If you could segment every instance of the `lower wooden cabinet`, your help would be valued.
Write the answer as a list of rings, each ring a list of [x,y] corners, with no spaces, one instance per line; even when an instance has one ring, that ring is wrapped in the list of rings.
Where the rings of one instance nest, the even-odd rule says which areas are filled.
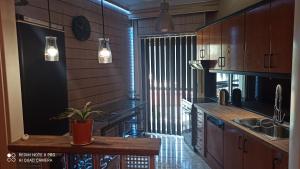
[[[243,169],[273,169],[273,165],[272,167],[273,160],[272,149],[264,144],[260,141],[250,136],[243,136],[245,137],[243,140]]]
[[[242,169],[243,167],[243,154],[242,145],[243,133],[238,129],[229,125],[225,125],[224,130],[224,169]]]
[[[235,127],[229,124],[225,124],[224,133],[224,169],[288,169],[288,157],[287,153],[281,152],[276,150],[269,146],[259,139],[249,135]]]

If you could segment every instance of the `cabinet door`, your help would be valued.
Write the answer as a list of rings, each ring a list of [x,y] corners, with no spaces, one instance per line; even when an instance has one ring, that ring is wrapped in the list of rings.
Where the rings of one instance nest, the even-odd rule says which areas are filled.
[[[224,169],[242,169],[243,167],[243,157],[242,144],[243,136],[240,130],[237,129],[237,128],[226,124],[225,126],[224,133]]]
[[[245,71],[260,72],[267,72],[269,71],[268,67],[270,47],[269,28],[269,10],[270,6],[271,5],[267,4],[258,7],[247,12],[246,11],[245,24],[245,51],[246,49],[245,56],[245,61],[244,65],[245,67]]]
[[[243,71],[244,63],[244,15],[240,15],[238,16],[234,16],[223,22],[222,23],[222,57],[225,57],[223,65],[225,67],[221,68],[224,70],[228,70]]]
[[[270,72],[277,73],[291,73],[292,61],[293,34],[294,11],[294,0],[273,0],[271,3],[270,32],[271,43],[270,68]]]
[[[203,47],[203,53],[204,59],[205,59],[209,60],[210,58],[210,50],[209,52],[210,46],[210,40],[209,35],[210,37],[210,31],[209,27],[207,27],[202,30],[203,39],[202,37]]]
[[[207,151],[216,161],[220,166],[223,166],[223,139],[223,130],[224,129],[220,128],[210,121],[208,120],[206,120],[206,145]]]
[[[222,67],[222,59],[223,61],[222,57],[221,52],[222,54],[221,47],[221,23],[215,23],[217,24],[210,25],[208,28],[210,29],[209,40],[210,44],[209,46],[210,60],[216,60],[217,62],[217,63],[213,69],[221,69]]]
[[[272,169],[273,167],[273,162],[272,149],[264,144],[263,144],[261,140],[257,140],[257,139],[250,136],[248,136],[244,139],[243,144],[244,153],[243,158],[243,169]]]
[[[288,169],[288,154],[283,152],[278,152],[280,151],[273,150],[273,168],[271,169]]]

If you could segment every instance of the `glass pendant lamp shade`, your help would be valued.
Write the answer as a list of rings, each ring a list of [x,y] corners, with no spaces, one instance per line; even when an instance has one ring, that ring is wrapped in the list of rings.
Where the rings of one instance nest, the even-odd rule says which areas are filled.
[[[56,40],[58,39],[55,37],[50,36],[46,36],[45,38],[46,42],[45,49],[45,61],[59,61],[59,53]]]
[[[111,50],[109,44],[109,39],[107,38],[99,38],[99,42],[98,55],[98,62],[100,63],[104,63],[104,64],[108,63],[112,63],[112,55]]]
[[[172,18],[172,17],[169,13],[169,4],[166,2],[162,2],[161,5],[161,9],[159,18],[157,20],[156,26],[156,30],[160,32],[169,32],[174,30],[174,24]]]

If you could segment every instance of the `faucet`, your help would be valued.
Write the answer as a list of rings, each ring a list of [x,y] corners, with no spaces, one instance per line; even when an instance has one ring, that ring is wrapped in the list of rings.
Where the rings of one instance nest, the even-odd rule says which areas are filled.
[[[279,84],[276,86],[275,99],[274,111],[273,118],[273,124],[275,125],[279,123],[283,123],[285,115],[285,113],[282,113],[282,108],[281,110],[282,102],[282,88],[280,84]]]

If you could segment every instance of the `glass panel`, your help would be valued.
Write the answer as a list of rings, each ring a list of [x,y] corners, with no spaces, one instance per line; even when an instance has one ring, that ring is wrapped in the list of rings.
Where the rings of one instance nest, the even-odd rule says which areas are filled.
[[[229,74],[221,73],[217,73],[217,81],[216,86],[217,84],[216,89],[216,96],[219,97],[219,92],[221,89],[225,89],[229,92],[230,92],[229,89]]]

